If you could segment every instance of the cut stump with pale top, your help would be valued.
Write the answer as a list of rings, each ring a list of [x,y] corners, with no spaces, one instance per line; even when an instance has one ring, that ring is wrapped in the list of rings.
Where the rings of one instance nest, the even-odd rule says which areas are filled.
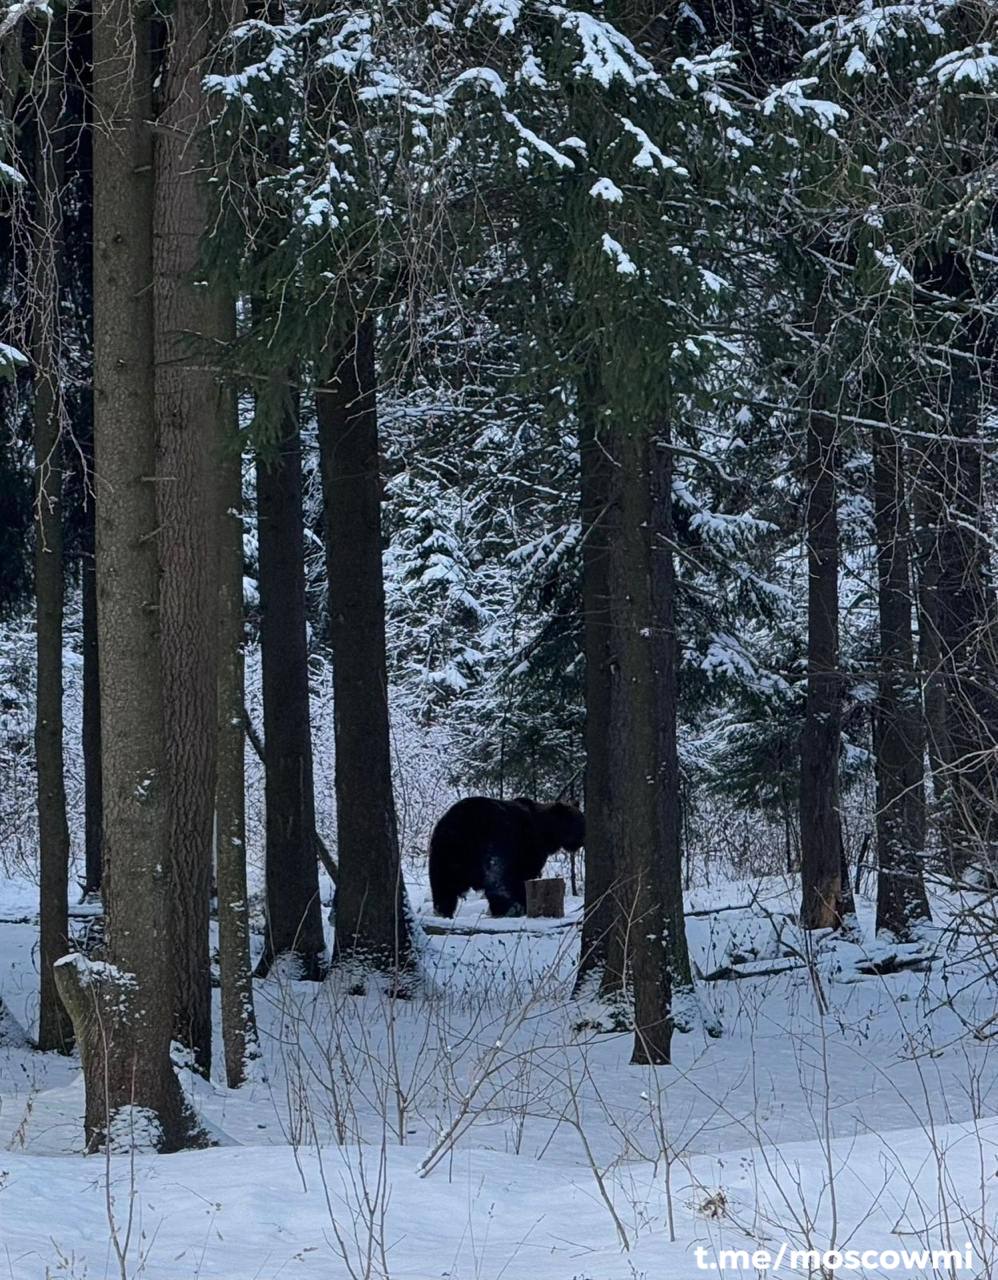
[[[527,880],[525,885],[526,891],[526,916],[532,918],[563,918],[565,902],[565,879],[558,877]]]

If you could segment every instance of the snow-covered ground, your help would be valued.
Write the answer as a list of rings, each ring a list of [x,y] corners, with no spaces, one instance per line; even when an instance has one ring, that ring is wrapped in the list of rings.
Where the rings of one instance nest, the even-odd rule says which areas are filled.
[[[738,973],[699,983],[707,1019],[724,1025],[720,1039],[699,1029],[675,1038],[676,1065],[656,1070],[630,1067],[630,1036],[577,1030],[586,1011],[570,999],[578,929],[482,920],[483,902],[465,902],[457,925],[483,924],[487,932],[427,936],[425,991],[410,1001],[278,980],[256,985],[266,1062],[258,1078],[237,1091],[189,1080],[192,1102],[220,1145],[174,1156],[82,1157],[83,1094],[75,1062],[21,1048],[0,1049],[0,1277],[149,1277],[153,1280],[393,1277],[405,1280],[694,1280],[727,1249],[787,1251],[778,1274],[792,1274],[791,1249],[906,1250],[933,1247],[961,1250],[961,1264],[934,1274],[982,1277],[998,1274],[998,1056],[985,1024],[995,1011],[995,988],[968,944],[943,929],[925,939],[933,964],[884,976],[867,972],[885,953],[861,942],[807,947],[791,923],[793,888],[775,880],[724,884],[690,897],[688,931],[700,974]],[[0,922],[0,993],[11,1014],[31,1030],[36,1002],[35,926]],[[24,880],[0,880],[0,919],[13,922],[35,910],[35,888]],[[895,1266],[887,1253],[884,1273],[931,1276],[931,1265]],[[870,905],[861,903],[861,936],[871,937]],[[424,885],[412,885],[416,908],[428,913]],[[876,1275],[870,1266],[836,1274]]]

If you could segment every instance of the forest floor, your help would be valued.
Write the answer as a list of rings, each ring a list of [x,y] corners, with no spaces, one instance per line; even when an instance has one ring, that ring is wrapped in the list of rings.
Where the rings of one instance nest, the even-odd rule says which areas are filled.
[[[655,1070],[630,1066],[631,1036],[578,1030],[585,1011],[571,999],[578,929],[482,919],[484,902],[465,902],[457,923],[487,931],[426,937],[425,990],[413,999],[347,995],[333,979],[320,986],[273,979],[256,987],[264,1056],[254,1079],[237,1091],[192,1077],[187,1083],[193,1104],[218,1146],[170,1156],[81,1157],[83,1090],[76,1062],[21,1047],[0,1048],[0,1278],[301,1280],[438,1280],[688,1280],[717,1272],[720,1249],[785,1251],[778,1268],[745,1265],[733,1274],[807,1274],[789,1262],[791,1250],[960,1250],[960,1265],[882,1265],[894,1275],[998,1276],[998,1046],[992,1038],[996,987],[972,941],[947,926],[951,904],[935,902],[938,926],[900,962],[918,966],[887,973],[899,960],[872,942],[871,905],[861,899],[857,940],[806,947],[790,921],[796,890],[780,879],[702,887],[688,901],[688,936],[701,975],[736,974],[699,983],[707,1024],[720,1020],[720,1039],[699,1028],[675,1038],[676,1065]],[[34,885],[8,877],[0,889],[0,998],[30,1034],[35,1014],[37,936]],[[409,885],[418,912],[429,913],[424,883]],[[870,1265],[836,1274],[877,1275]]]

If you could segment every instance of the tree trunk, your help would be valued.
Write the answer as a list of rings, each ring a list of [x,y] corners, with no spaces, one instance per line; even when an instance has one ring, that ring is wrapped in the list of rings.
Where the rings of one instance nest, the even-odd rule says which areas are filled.
[[[652,541],[652,585],[653,637],[656,645],[655,672],[657,682],[658,766],[659,888],[666,920],[674,1026],[677,993],[686,992],[692,997],[694,986],[685,928],[682,851],[682,791],[680,785],[677,737],[678,709],[678,650],[675,619],[676,584],[672,506],[673,455],[668,434],[661,434],[652,444],[652,484],[650,526]]]
[[[933,808],[937,807],[945,788],[945,762],[947,758],[945,684],[941,669],[941,654],[938,621],[937,593],[939,572],[936,544],[942,520],[942,453],[939,447],[930,444],[918,457],[916,472],[912,479],[918,614],[918,664],[921,683],[928,759],[932,784]]]
[[[945,695],[946,724],[941,803],[942,833],[952,875],[962,877],[973,864],[992,864],[998,833],[998,652],[998,626],[989,545],[989,515],[984,488],[980,445],[951,442],[946,445],[942,520],[936,547],[936,622]],[[976,413],[968,424],[954,406],[951,419],[958,433],[977,420]]]
[[[944,345],[952,354],[937,386],[939,419],[946,424],[943,437],[926,451],[927,479],[921,484],[923,506],[922,595],[930,598],[922,613],[931,624],[930,657],[937,657],[937,705],[929,705],[930,746],[937,755],[936,800],[944,849],[951,873],[961,879],[974,865],[982,865],[993,875],[998,822],[998,608],[991,551],[994,521],[985,481],[985,454],[978,440],[986,410],[982,382],[992,338],[978,309],[971,304],[980,293],[974,271],[962,253],[946,252],[926,258],[922,273],[928,288],[940,294],[940,301],[954,300],[953,325]]]
[[[800,814],[802,889],[801,924],[807,929],[840,927],[843,909],[842,859],[839,802],[839,759],[841,736],[841,679],[839,671],[839,627],[838,604],[839,544],[837,509],[837,430],[835,417],[819,405],[807,421],[805,489],[808,586],[807,690],[805,720],[801,740]]]
[[[278,956],[293,956],[299,977],[318,981],[324,976],[326,960],[318,884],[306,634],[301,459],[296,399],[283,395],[282,437],[274,460],[257,460],[257,502],[265,770],[267,939],[257,975],[265,976]]]
[[[585,861],[585,897],[580,956],[576,987],[581,993],[590,975],[597,975],[605,994],[620,993],[623,983],[621,939],[612,940],[616,918],[613,818],[610,752],[615,691],[620,672],[613,652],[608,573],[610,501],[614,472],[606,443],[599,434],[602,405],[597,374],[589,369],[580,381],[579,398],[581,476],[583,646],[586,666],[585,685],[585,780],[584,784],[586,824]]]
[[[196,282],[205,211],[198,175],[197,141],[203,120],[202,80],[210,51],[209,38],[215,26],[207,6],[191,0],[179,0],[169,15],[166,63],[161,76],[161,108],[155,140],[154,307],[156,326],[156,409],[161,566],[161,615],[165,718],[170,782],[171,865],[173,870],[172,948],[176,967],[175,1037],[191,1051],[195,1065],[206,1077],[211,1073],[211,998],[209,940],[217,701],[217,495],[212,444],[216,438],[217,392],[204,347],[216,323],[211,293]]]
[[[392,779],[387,679],[374,319],[361,317],[347,341],[334,353],[329,380],[316,394],[324,504],[330,627],[334,677],[338,881],[334,959],[363,968],[398,974],[411,960],[411,922],[401,870]]]
[[[100,893],[102,886],[102,806],[100,688],[97,617],[97,596],[95,550],[95,500],[92,481],[92,440],[86,453],[87,467],[83,482],[90,487],[84,492],[84,525],[81,563],[83,671],[82,742],[84,777],[84,795],[85,869],[84,898],[94,898]]]
[[[627,937],[625,963],[633,981],[635,1034],[632,1062],[660,1064],[669,1063],[672,1033],[669,934],[669,898],[665,868],[675,862],[678,850],[671,846],[678,833],[678,822],[663,823],[662,789],[671,764],[660,757],[663,741],[660,717],[670,718],[675,735],[675,673],[657,668],[674,650],[655,636],[655,628],[672,629],[670,598],[656,598],[652,527],[656,468],[653,435],[641,423],[615,423],[612,428],[613,460],[619,471],[621,520],[611,540],[609,564],[615,651],[620,661],[619,713],[614,717],[612,794],[618,799],[618,878],[626,917],[621,925]],[[659,573],[660,587],[668,586],[668,573]]]
[[[249,1064],[260,1056],[253,999],[245,841],[244,716],[244,574],[241,455],[235,398],[231,390],[221,389],[217,414],[218,429],[217,478],[219,537],[217,759],[216,782],[216,853],[222,1033],[227,1085],[235,1089],[247,1079]],[[229,303],[226,314],[234,320],[234,308]]]
[[[40,875],[40,991],[38,1048],[68,1053],[72,1047],[72,1025],[57,992],[53,965],[68,951],[68,874],[70,850],[63,763],[63,645],[64,577],[62,516],[63,458],[61,435],[62,410],[59,259],[62,247],[60,204],[63,182],[62,150],[56,134],[65,49],[55,32],[44,25],[39,36],[36,73],[45,77],[44,99],[38,117],[35,163],[36,217],[32,331],[32,357],[35,372],[33,414],[35,485],[35,566],[37,670],[35,732]]]
[[[97,0],[94,6],[94,188],[95,294],[94,351],[99,645],[101,652],[105,855],[109,870],[107,963],[98,966],[73,956],[56,967],[60,994],[72,1014],[85,1076],[87,1149],[140,1138],[165,1151],[191,1143],[195,1133],[170,1057],[174,1002],[170,924],[169,801],[159,629],[155,428],[151,416],[154,392],[152,292],[152,181],[150,33],[146,11],[120,0]]]
[[[880,660],[876,744],[878,885],[876,926],[902,940],[910,938],[913,925],[930,918],[920,856],[925,846],[925,826],[922,717],[915,668],[912,623],[912,595],[910,573],[910,529],[901,437],[889,429],[874,431],[874,497],[877,550],[880,644]]]

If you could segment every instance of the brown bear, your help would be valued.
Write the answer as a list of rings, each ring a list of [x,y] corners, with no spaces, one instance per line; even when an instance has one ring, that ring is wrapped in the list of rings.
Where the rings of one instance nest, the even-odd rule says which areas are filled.
[[[438,820],[430,839],[429,872],[434,911],[441,917],[452,918],[459,898],[472,889],[484,891],[493,917],[517,916],[525,913],[525,881],[539,877],[547,858],[561,848],[575,853],[585,842],[584,815],[572,804],[560,802],[544,804],[523,797],[508,801],[473,795],[456,803]]]

